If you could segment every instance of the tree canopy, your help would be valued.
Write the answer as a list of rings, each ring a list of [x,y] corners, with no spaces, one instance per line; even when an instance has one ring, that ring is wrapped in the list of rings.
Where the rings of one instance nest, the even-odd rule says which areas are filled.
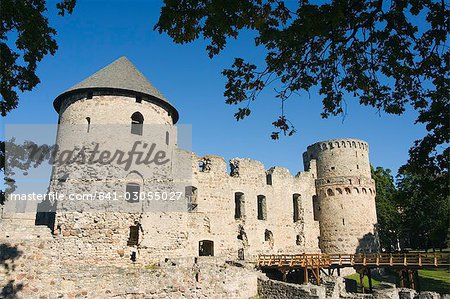
[[[450,240],[448,233],[450,229],[450,200],[448,182],[444,174],[422,173],[405,173],[398,175],[396,184],[390,170],[382,167],[372,168],[371,172],[376,184],[376,203],[378,223],[377,228],[382,249],[386,251],[393,251],[410,248],[415,249],[445,248]]]
[[[376,170],[371,166],[371,173],[376,185],[376,206],[378,223],[377,228],[379,238],[382,249],[389,251],[399,250],[400,226],[400,215],[397,201],[398,199],[398,192],[395,185],[394,178],[392,175],[390,170],[382,167],[376,167]]]
[[[450,199],[448,182],[448,175],[429,173],[424,172],[418,173],[405,172],[398,177],[398,187],[397,200],[399,208],[401,220],[400,228],[401,226],[400,238],[406,244],[402,245],[411,248],[446,248],[446,240],[450,241],[448,233],[450,226]]]
[[[265,63],[257,65],[240,57],[236,58],[232,66],[222,72],[227,80],[224,93],[226,104],[239,105],[235,118],[240,120],[250,115],[251,104],[262,90],[270,86],[274,87],[282,106],[278,120],[273,121],[275,130],[271,135],[273,139],[279,139],[280,133],[292,135],[296,130],[288,118],[284,101],[293,95],[308,92],[313,86],[318,86],[323,105],[322,118],[346,113],[346,101],[355,98],[362,105],[372,106],[380,112],[402,114],[409,105],[419,113],[416,122],[425,125],[428,133],[410,149],[410,164],[417,168],[432,167],[437,171],[448,170],[449,117],[450,105],[448,100],[450,80],[449,75],[450,53],[447,43],[450,23],[449,4],[444,1],[420,0],[364,0],[360,1],[334,0],[315,5],[307,0],[300,0],[294,3],[280,0],[164,0],[159,20],[154,28],[161,33],[166,33],[177,43],[188,43],[200,38],[209,40],[206,50],[210,57],[217,55],[225,48],[230,38],[237,38],[242,30],[252,30],[257,33],[254,42],[256,47],[264,47],[266,51]]]
[[[44,15],[47,10],[45,0],[28,0],[24,1],[8,0],[0,0],[0,94],[1,98],[0,105],[2,118],[17,107],[19,99],[18,92],[31,91],[40,81],[36,73],[38,63],[48,54],[54,55],[58,47],[55,38],[56,30],[49,25],[48,18]],[[76,0],[62,0],[56,3],[59,15],[63,16],[67,13],[71,14],[76,4]],[[0,169],[3,173],[5,164],[5,144],[2,140],[0,143]],[[5,198],[4,190],[0,190],[0,204],[4,202]]]

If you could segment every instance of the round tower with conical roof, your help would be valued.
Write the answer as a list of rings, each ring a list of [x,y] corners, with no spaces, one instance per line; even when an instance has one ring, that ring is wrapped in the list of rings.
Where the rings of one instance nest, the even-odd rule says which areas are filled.
[[[308,147],[304,155],[305,168],[316,167],[316,189],[318,201],[318,212],[320,227],[320,236],[319,243],[321,250],[325,253],[339,253],[372,252],[378,250],[375,227],[377,222],[375,203],[375,186],[374,181],[371,177],[371,172],[369,160],[369,147],[366,142],[354,139],[336,139],[316,143]],[[311,163],[314,159],[315,163]]]
[[[91,76],[59,95],[54,101],[54,107],[59,114],[59,121],[57,141],[59,152],[58,160],[64,160],[65,150],[75,163],[59,163],[54,167],[50,187],[52,191],[64,192],[65,196],[96,196],[100,194],[119,201],[126,200],[131,191],[139,191],[148,190],[155,191],[149,185],[157,181],[161,184],[157,188],[164,188],[162,182],[167,182],[173,169],[172,157],[176,143],[176,130],[174,125],[178,120],[178,112],[174,107],[143,75],[126,57],[121,57]],[[97,199],[88,204],[88,211],[102,209],[109,204]],[[58,208],[69,206],[73,207],[73,202],[58,203]],[[76,205],[86,211],[85,201],[78,201]],[[131,206],[137,211],[142,211],[141,202]],[[159,165],[152,163],[155,159],[169,162]],[[164,153],[164,157],[156,156],[158,152]],[[94,206],[101,203],[101,207]]]

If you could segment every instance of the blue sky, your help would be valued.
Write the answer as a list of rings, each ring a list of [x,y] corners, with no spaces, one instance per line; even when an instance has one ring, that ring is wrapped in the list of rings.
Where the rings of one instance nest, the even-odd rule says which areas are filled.
[[[33,91],[21,94],[19,106],[4,119],[5,123],[52,124],[57,122],[57,115],[52,106],[53,99],[60,93],[121,56],[127,56],[140,70],[171,102],[180,112],[180,124],[191,124],[193,132],[193,151],[200,155],[210,154],[223,156],[227,159],[235,157],[246,157],[259,160],[268,168],[275,165],[288,168],[293,175],[303,169],[302,154],[308,145],[322,140],[347,137],[363,139],[369,143],[371,163],[375,166],[382,166],[396,171],[407,160],[409,147],[426,133],[421,125],[414,125],[417,114],[410,110],[401,116],[379,115],[374,108],[361,107],[355,99],[347,98],[348,115],[343,120],[342,116],[321,119],[322,104],[319,95],[313,91],[310,95],[294,96],[286,102],[287,116],[294,124],[298,132],[292,137],[286,137],[274,142],[269,137],[273,129],[271,124],[278,116],[280,104],[270,89],[262,93],[256,102],[252,104],[252,116],[237,123],[233,116],[236,108],[225,104],[223,95],[225,79],[220,72],[231,65],[235,57],[242,57],[257,63],[264,59],[264,49],[255,49],[251,32],[247,32],[229,43],[228,47],[217,57],[209,59],[205,51],[206,41],[198,41],[185,45],[175,45],[168,36],[152,31],[158,19],[162,1],[87,1],[79,0],[73,14],[64,17],[56,16],[55,1],[50,1],[48,14],[50,23],[58,32],[56,37],[59,47],[55,56],[46,56],[39,66],[38,72],[41,82]]]

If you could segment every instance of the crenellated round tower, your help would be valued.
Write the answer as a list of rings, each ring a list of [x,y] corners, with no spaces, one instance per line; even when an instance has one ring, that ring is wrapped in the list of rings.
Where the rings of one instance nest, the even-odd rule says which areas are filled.
[[[369,157],[369,148],[366,142],[354,139],[335,139],[316,143],[308,147],[304,155],[305,169],[309,168],[315,164],[316,178],[316,191],[318,198],[318,209],[320,228],[319,245],[323,253],[339,253],[372,252],[378,249],[375,228],[377,221],[375,202],[375,184],[371,176]],[[310,163],[314,159],[315,163]]]

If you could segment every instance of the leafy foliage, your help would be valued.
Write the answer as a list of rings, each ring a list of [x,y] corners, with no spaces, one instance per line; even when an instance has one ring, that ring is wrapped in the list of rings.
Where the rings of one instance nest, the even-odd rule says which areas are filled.
[[[401,224],[402,230],[401,235],[401,239],[407,242],[405,245],[414,249],[419,248],[426,249],[431,248],[445,248],[448,229],[450,222],[450,200],[448,182],[448,173],[440,174],[427,173],[423,172],[421,174],[405,172],[399,176],[398,189],[398,201],[401,213]]]
[[[159,20],[154,28],[161,33],[166,33],[177,43],[187,43],[202,38],[210,41],[205,50],[211,58],[220,53],[226,46],[228,38],[236,39],[242,30],[256,31],[255,47],[265,47],[266,53],[264,65],[257,65],[240,57],[236,58],[231,67],[222,72],[227,80],[224,93],[226,103],[230,105],[241,105],[235,115],[237,121],[251,115],[251,104],[266,87],[273,86],[281,103],[280,117],[272,123],[275,128],[270,137],[277,140],[281,134],[292,135],[296,131],[286,114],[284,102],[294,94],[303,95],[317,85],[323,104],[322,118],[346,113],[346,100],[356,98],[361,105],[374,107],[379,112],[400,115],[409,107],[417,111],[416,123],[423,124],[428,132],[422,139],[416,140],[410,150],[408,163],[400,169],[399,185],[396,191],[392,176],[388,170],[377,168],[372,173],[378,188],[377,203],[381,240],[385,250],[395,249],[397,237],[408,239],[411,247],[441,246],[446,235],[450,234],[448,218],[448,168],[450,160],[450,121],[450,75],[450,53],[448,43],[450,27],[450,4],[441,0],[363,0],[359,1],[337,0],[322,1],[318,5],[306,0],[300,0],[296,3],[279,0],[164,0]]]
[[[372,176],[376,184],[376,204],[378,220],[378,233],[382,248],[387,251],[398,250],[408,248],[417,249],[446,248],[449,236],[447,234],[450,222],[450,200],[448,182],[448,174],[441,173],[437,175],[429,174],[405,173],[398,175],[397,187],[389,169],[378,167],[375,170],[372,166]]]
[[[54,38],[56,34],[56,30],[49,26],[48,18],[44,15],[47,10],[45,0],[28,0],[24,1],[8,0],[0,0],[0,14],[1,18],[0,29],[0,91],[1,99],[0,103],[1,113],[3,117],[9,112],[17,107],[19,98],[17,92],[31,91],[40,81],[36,73],[38,63],[48,54],[54,55],[57,49],[57,44]],[[55,5],[58,9],[58,14],[62,16],[66,13],[71,14],[76,4],[76,0],[63,0]],[[0,170],[4,172],[4,142],[0,143]],[[0,204],[4,202],[5,198],[4,190],[0,190]]]
[[[376,194],[376,204],[378,223],[378,234],[382,248],[387,251],[392,251],[399,250],[397,245],[400,235],[400,215],[397,201],[398,193],[394,183],[394,179],[390,170],[378,166],[375,170],[372,166],[371,169],[372,177],[375,181],[377,193]]]
[[[238,121],[250,115],[250,105],[264,88],[273,85],[283,106],[279,119],[273,122],[276,131],[271,134],[273,139],[279,138],[279,134],[292,135],[295,130],[285,114],[284,101],[294,94],[307,91],[318,85],[323,104],[322,118],[346,113],[346,99],[357,98],[361,105],[366,105],[391,114],[402,114],[409,105],[419,113],[417,122],[425,124],[429,134],[417,142],[410,152],[410,164],[416,164],[419,168],[430,166],[449,169],[442,156],[448,154],[448,148],[443,155],[437,147],[449,144],[449,74],[450,52],[447,43],[450,24],[449,4],[444,1],[422,0],[368,0],[360,1],[334,0],[315,5],[306,0],[299,0],[295,6],[280,0],[165,0],[159,20],[155,27],[160,33],[166,33],[177,43],[186,43],[202,38],[211,41],[205,49],[210,57],[217,55],[225,48],[229,38],[237,38],[242,29],[256,31],[255,45],[266,49],[265,65],[259,66],[237,57],[230,69],[222,71],[227,80],[224,93],[227,105],[245,104],[235,115]]]

